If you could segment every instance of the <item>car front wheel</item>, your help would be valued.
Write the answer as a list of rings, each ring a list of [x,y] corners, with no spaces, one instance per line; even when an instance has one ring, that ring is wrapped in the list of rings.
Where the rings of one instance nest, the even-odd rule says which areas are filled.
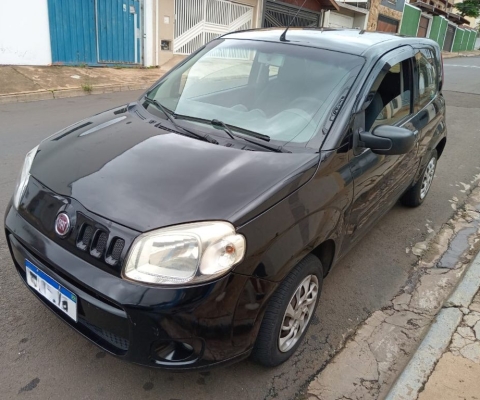
[[[425,168],[420,178],[415,185],[405,192],[401,199],[402,204],[411,207],[416,207],[422,204],[427,195],[429,191],[435,174],[438,156],[437,151],[433,150],[431,154],[430,159]]]
[[[312,254],[301,260],[280,285],[269,301],[252,353],[252,359],[258,363],[266,366],[273,367],[285,362],[295,351],[301,343],[317,307],[323,281],[323,269],[320,260]]]

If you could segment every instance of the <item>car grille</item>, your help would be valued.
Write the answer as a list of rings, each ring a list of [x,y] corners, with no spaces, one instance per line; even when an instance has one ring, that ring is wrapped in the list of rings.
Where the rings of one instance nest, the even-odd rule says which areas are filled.
[[[88,328],[98,336],[107,342],[120,350],[126,352],[129,347],[129,340],[104,329],[100,327],[94,325],[83,319],[79,319],[79,322]]]
[[[123,249],[125,245],[125,241],[121,238],[115,237],[111,239],[110,243],[108,243],[109,236],[108,233],[100,229],[96,229],[91,225],[87,223],[84,223],[79,230],[79,231],[76,241],[77,248],[88,253],[97,259],[102,259],[110,265],[114,266],[119,263]]]

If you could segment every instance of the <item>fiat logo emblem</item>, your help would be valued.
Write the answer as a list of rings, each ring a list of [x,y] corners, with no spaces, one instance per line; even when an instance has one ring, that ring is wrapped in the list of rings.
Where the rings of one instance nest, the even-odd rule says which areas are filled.
[[[55,232],[61,237],[65,237],[68,233],[71,227],[71,224],[70,219],[67,214],[62,212],[63,213],[58,214],[58,215],[55,222]]]

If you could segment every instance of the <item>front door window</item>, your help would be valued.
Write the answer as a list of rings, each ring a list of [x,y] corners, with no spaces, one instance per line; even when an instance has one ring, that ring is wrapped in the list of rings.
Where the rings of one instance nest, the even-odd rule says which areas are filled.
[[[413,110],[412,105],[412,96],[409,59],[393,65],[383,78],[374,96],[372,101],[365,111],[365,130],[371,130],[380,125],[394,125],[411,114]]]

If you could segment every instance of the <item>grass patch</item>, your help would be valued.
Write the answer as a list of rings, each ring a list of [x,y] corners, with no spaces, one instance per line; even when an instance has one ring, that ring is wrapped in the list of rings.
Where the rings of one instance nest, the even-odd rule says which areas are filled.
[[[81,86],[82,90],[88,94],[92,93],[93,87],[91,84],[87,83],[82,83]]]

